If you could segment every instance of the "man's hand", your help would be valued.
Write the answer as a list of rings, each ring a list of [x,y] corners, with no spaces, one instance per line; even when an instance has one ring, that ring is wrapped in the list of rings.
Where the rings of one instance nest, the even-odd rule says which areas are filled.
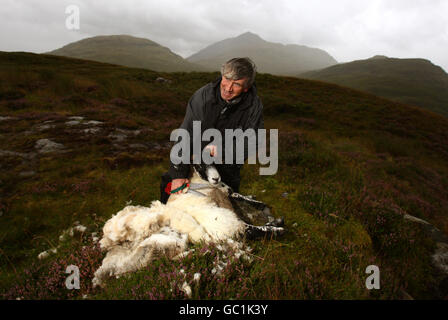
[[[189,179],[173,179],[171,183],[171,191],[176,189],[187,183],[189,183]],[[183,190],[183,189],[179,191],[173,194],[181,194]]]
[[[209,149],[210,151],[210,156],[213,157],[218,156],[217,151],[217,146],[213,145],[208,145],[203,149]]]

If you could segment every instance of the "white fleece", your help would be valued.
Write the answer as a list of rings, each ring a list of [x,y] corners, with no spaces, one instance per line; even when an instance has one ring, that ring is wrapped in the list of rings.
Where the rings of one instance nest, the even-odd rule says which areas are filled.
[[[127,206],[107,221],[103,229],[103,237],[100,242],[101,248],[107,252],[101,266],[95,273],[93,284],[102,286],[106,277],[117,276],[140,269],[146,266],[156,257],[163,254],[171,259],[188,250],[188,242],[197,243],[203,241],[207,243],[224,241],[241,235],[244,230],[244,223],[237,217],[235,213],[227,209],[218,207],[207,197],[201,197],[187,193],[179,196],[165,205],[158,201],[153,201],[150,207],[136,206]]]

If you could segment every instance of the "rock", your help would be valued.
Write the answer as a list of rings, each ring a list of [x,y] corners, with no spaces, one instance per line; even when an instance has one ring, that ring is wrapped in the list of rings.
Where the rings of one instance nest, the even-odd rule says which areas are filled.
[[[67,119],[78,121],[81,121],[85,118],[81,116],[72,116]]]
[[[113,139],[117,142],[122,142],[127,139],[127,135],[118,133],[110,133],[108,136],[108,138],[112,138]]]
[[[165,83],[171,83],[172,81],[168,79],[166,79],[162,77],[158,77],[156,80],[156,82]]]
[[[83,132],[89,134],[95,134],[101,131],[101,129],[99,128],[86,128],[88,129],[84,129]]]
[[[55,128],[55,125],[49,124],[44,124],[39,126],[36,128],[40,131],[42,131]]]
[[[405,219],[415,222],[423,224],[430,225],[430,223],[428,223],[428,222],[413,216],[408,214],[406,214],[402,217]]]
[[[80,121],[76,120],[72,120],[72,121],[65,122],[66,125],[69,126],[74,126],[80,124]]]
[[[18,118],[8,116],[2,117],[4,116],[0,116],[0,121],[17,120],[16,119]]]
[[[103,122],[94,120],[90,120],[84,123],[87,125],[94,125],[92,126],[101,125],[105,123]]]
[[[448,244],[443,242],[439,242],[438,241],[436,250],[432,256],[432,260],[434,265],[440,270],[446,274],[448,274]]]
[[[33,176],[37,173],[34,171],[23,171],[19,173],[20,178],[21,177],[26,177],[24,178]]]
[[[17,157],[28,159],[32,159],[36,156],[35,155],[34,153],[28,153],[30,154],[25,153],[21,153],[12,151],[4,150],[0,150],[0,157],[4,156],[4,157],[8,156]]]
[[[423,225],[430,236],[436,243],[436,248],[435,252],[431,256],[433,264],[436,268],[442,272],[448,277],[448,237],[442,232],[437,228],[428,222],[426,221],[408,214],[404,214],[404,219]]]
[[[24,154],[23,153],[13,152],[15,151],[4,150],[0,150],[0,157],[13,156],[19,157],[23,157]]]
[[[141,132],[141,130],[129,130],[117,128],[116,131],[117,132],[120,134],[123,134],[128,136],[131,135],[138,136]]]
[[[148,145],[150,149],[154,149],[159,150],[164,149],[166,148],[171,149],[172,145],[171,143],[160,144],[156,142],[148,142],[147,145]]]
[[[130,135],[137,136],[141,133],[141,130],[129,130],[117,128],[116,130],[115,128],[115,132],[109,134],[108,137],[114,139],[116,143],[117,142],[122,142],[130,136]]]
[[[158,150],[167,148],[170,149],[171,147],[171,143],[160,144],[156,142],[150,142],[147,144],[149,144],[151,149],[155,149]]]
[[[48,153],[60,151],[65,148],[63,145],[52,141],[48,139],[38,139],[40,140],[36,141],[35,148],[39,150],[37,151],[40,153]]]
[[[442,232],[437,228],[428,222],[426,221],[410,215],[405,213],[404,218],[405,219],[424,225],[425,228],[430,235],[432,239],[436,242],[448,243],[448,237]]]

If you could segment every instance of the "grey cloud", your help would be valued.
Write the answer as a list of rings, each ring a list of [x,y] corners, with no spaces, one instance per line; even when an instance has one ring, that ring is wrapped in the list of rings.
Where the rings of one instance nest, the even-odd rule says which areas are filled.
[[[142,0],[95,0],[3,0],[0,15],[1,40],[0,50],[44,52],[87,37],[111,34],[127,34],[148,38],[170,48],[175,52],[186,57],[214,42],[250,31],[258,34],[267,41],[302,44],[326,50],[339,61],[348,61],[367,58],[379,54],[402,58],[413,57],[427,58],[448,70],[448,55],[446,51],[448,44],[448,0],[374,0],[370,1],[342,0],[291,1],[283,0],[272,1],[266,0],[223,0],[219,1],[197,0],[148,1]],[[80,31],[66,30],[65,25],[65,7],[70,4],[79,5],[81,12],[81,27]]]

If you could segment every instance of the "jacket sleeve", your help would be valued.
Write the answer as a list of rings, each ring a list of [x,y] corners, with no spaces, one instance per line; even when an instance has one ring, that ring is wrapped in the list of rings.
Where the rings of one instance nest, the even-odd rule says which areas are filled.
[[[263,107],[262,103],[258,97],[256,100],[256,106],[253,111],[246,124],[245,129],[251,128],[256,130],[259,129],[264,129],[264,122],[263,115],[262,110],[263,112]]]
[[[203,121],[204,117],[205,97],[203,88],[201,88],[191,97],[187,105],[186,112],[183,122],[180,128],[187,130],[191,138],[193,137],[193,121]],[[189,174],[190,166],[189,164],[179,163],[181,164],[176,165],[172,163],[170,158],[170,165],[169,174],[173,180],[174,179],[187,178]],[[193,141],[190,138],[190,150],[192,150],[192,145]]]

